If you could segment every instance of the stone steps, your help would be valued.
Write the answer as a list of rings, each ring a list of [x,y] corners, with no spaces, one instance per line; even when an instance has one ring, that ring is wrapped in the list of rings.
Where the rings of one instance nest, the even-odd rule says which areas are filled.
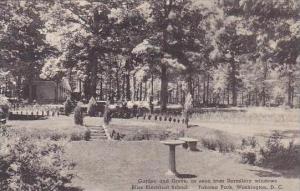
[[[98,127],[94,126],[96,127],[89,127],[89,129],[91,133],[91,140],[107,140],[107,137],[103,128],[104,127],[96,126]]]

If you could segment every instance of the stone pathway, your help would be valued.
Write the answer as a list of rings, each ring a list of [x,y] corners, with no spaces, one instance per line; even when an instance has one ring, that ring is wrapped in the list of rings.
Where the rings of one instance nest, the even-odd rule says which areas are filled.
[[[107,140],[108,138],[103,127],[101,126],[92,126],[88,127],[91,132],[91,140]]]

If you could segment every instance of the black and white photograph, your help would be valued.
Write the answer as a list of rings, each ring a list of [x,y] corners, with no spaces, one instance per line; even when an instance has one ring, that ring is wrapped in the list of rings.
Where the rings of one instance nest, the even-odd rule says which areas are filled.
[[[300,0],[0,0],[0,191],[300,191]]]

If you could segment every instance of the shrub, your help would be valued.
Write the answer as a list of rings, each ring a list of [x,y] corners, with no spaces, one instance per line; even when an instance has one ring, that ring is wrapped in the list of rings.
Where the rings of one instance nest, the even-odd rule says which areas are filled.
[[[71,132],[70,141],[79,141],[84,139],[82,135],[75,132],[73,132],[72,134]]]
[[[210,150],[216,150],[218,145],[217,146],[217,142],[215,140],[206,138],[202,138],[201,141],[202,145],[206,148]]]
[[[275,169],[289,169],[296,166],[299,162],[299,154],[293,142],[294,141],[290,141],[288,145],[284,145],[282,141],[282,137],[279,133],[275,131],[267,140],[264,146],[260,147],[257,143],[256,139],[254,138],[243,139],[240,153],[242,158],[242,162],[270,168]]]
[[[54,141],[58,141],[64,139],[68,138],[66,137],[68,136],[63,133],[55,132],[56,133],[51,133],[50,136],[50,140]]]
[[[261,156],[260,165],[268,167],[275,169],[289,169],[295,167],[295,166],[299,161],[299,155],[293,141],[290,141],[288,145],[286,147],[282,142],[282,137],[278,132],[274,132],[268,139],[264,148],[261,148],[260,152]]]
[[[107,101],[105,107],[103,119],[104,120],[104,124],[107,125],[109,124],[112,118],[112,113],[110,109],[109,108],[110,103],[111,102]]]
[[[252,151],[246,151],[248,152],[243,152],[242,155],[242,162],[246,164],[248,163],[249,164],[254,165],[257,159],[257,157],[256,152]]]
[[[0,190],[56,190],[60,191],[67,190],[67,184],[70,183],[74,175],[69,170],[73,170],[74,164],[68,162],[62,158],[63,148],[56,143],[48,142],[39,140],[38,142],[34,142],[28,138],[22,137],[23,138],[11,139],[5,138],[5,139],[0,146]]]
[[[89,141],[91,138],[91,131],[88,129],[87,129],[84,134],[84,140]]]
[[[85,128],[85,130],[78,129],[78,131],[75,131],[71,133],[70,137],[70,141],[79,141],[84,140],[89,141],[91,137],[91,133],[89,129],[87,128]]]
[[[66,115],[69,115],[72,111],[74,107],[73,103],[70,97],[68,97],[64,103],[64,110]]]
[[[246,138],[242,139],[242,141],[241,148],[239,152],[241,155],[242,160],[241,161],[242,163],[254,165],[257,164],[258,159],[259,155],[258,156],[259,150],[258,143],[255,137],[247,137],[249,138],[244,139]]]
[[[249,137],[245,139],[244,137],[242,140],[241,149],[244,149],[246,147],[256,148],[258,145],[258,143],[255,137]]]
[[[74,111],[74,123],[77,125],[83,125],[83,114],[82,109],[80,105],[77,105]]]
[[[0,136],[8,136],[8,130],[7,125],[4,125],[0,124]]]
[[[202,145],[210,150],[213,150],[218,151],[223,153],[228,152],[232,152],[235,150],[235,146],[233,142],[231,141],[231,137],[226,136],[224,133],[217,131],[213,134],[209,134],[200,139],[202,140],[201,141]]]
[[[9,102],[7,97],[0,95],[0,107],[6,115],[8,115],[10,106],[11,106],[10,102]]]
[[[55,129],[48,128],[50,129],[45,128],[41,129],[42,128],[23,128],[11,127],[9,128],[3,127],[7,130],[4,130],[2,134],[1,130],[2,128],[0,125],[0,135],[12,137],[16,137],[25,136],[30,138],[31,139],[45,139],[53,141],[71,141],[90,140],[90,135],[89,129],[83,126],[78,126],[62,128],[53,128]]]
[[[91,97],[88,103],[87,110],[87,112],[90,117],[94,117],[97,116],[97,103],[94,97]]]

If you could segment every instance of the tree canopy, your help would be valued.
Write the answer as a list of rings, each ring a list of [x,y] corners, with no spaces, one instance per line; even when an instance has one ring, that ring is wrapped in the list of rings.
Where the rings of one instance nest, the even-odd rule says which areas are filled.
[[[0,2],[0,62],[2,71],[10,71],[15,83],[20,91],[30,89],[31,80],[44,79],[59,81],[66,77],[74,85],[73,90],[77,91],[76,82],[80,82],[80,93],[88,100],[92,97],[100,99],[122,100],[148,100],[151,95],[161,104],[161,110],[165,111],[168,103],[184,103],[185,96],[189,94],[193,97],[193,103],[207,105],[211,104],[250,105],[285,104],[293,106],[295,96],[299,88],[300,42],[300,3],[296,0],[279,1],[275,0],[215,0],[211,1],[183,0],[101,0],[35,0],[29,1],[16,0]]]

